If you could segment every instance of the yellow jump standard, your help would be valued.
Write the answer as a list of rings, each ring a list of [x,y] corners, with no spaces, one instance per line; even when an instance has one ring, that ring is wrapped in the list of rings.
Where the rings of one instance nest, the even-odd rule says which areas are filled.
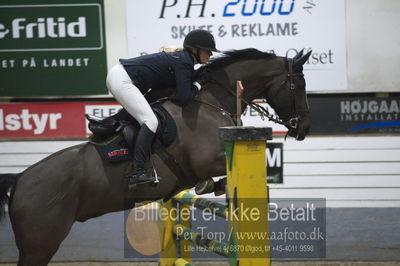
[[[268,236],[268,202],[267,185],[266,162],[266,141],[272,139],[272,128],[244,127],[224,127],[220,129],[220,137],[224,140],[225,146],[227,166],[227,188],[228,210],[229,216],[228,221],[231,232],[229,242],[232,251],[229,258],[230,266],[237,265],[243,266],[246,265],[270,265],[270,254]]]
[[[187,239],[177,245],[177,241],[165,241],[182,237],[185,233],[191,236],[189,242],[202,246],[222,256],[228,257],[230,266],[259,265],[270,266],[270,254],[268,236],[268,199],[266,165],[266,141],[272,139],[272,128],[246,127],[221,127],[220,132],[220,137],[224,142],[226,155],[227,177],[227,186],[226,191],[228,206],[222,205],[185,192],[178,193],[174,198],[166,204],[167,209],[173,207],[173,201],[194,206],[201,209],[208,208],[216,210],[215,214],[227,219],[229,227],[229,243],[224,243],[204,238],[190,228],[190,224],[174,224],[170,221],[166,223],[166,234],[163,241],[169,243],[160,254],[160,266],[185,265],[191,265],[190,252],[184,252],[183,247],[189,245]],[[176,253],[181,253],[180,259]]]

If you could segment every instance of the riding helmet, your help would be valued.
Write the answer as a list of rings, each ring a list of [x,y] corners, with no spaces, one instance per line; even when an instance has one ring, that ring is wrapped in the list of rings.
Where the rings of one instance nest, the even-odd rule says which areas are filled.
[[[211,33],[205,30],[198,29],[192,31],[188,33],[184,40],[183,44],[184,48],[190,48],[203,49],[216,52],[220,52],[216,47],[215,39]]]

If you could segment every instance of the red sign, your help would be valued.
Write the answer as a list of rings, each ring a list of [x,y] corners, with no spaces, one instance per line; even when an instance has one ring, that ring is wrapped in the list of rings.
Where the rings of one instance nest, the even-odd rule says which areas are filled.
[[[84,138],[88,135],[86,130],[87,126],[84,115],[86,112],[94,114],[100,117],[107,116],[116,112],[121,107],[114,102],[98,102],[94,103],[90,102],[81,102],[67,103],[63,102],[61,103],[10,103],[0,104],[0,139],[51,139],[74,138]],[[104,107],[110,107],[105,112]]]
[[[118,103],[114,102],[54,102],[50,103],[6,103],[0,104],[0,139],[83,139],[91,134],[87,127],[87,122],[84,115],[89,114],[104,118],[113,115],[119,111],[121,107]],[[273,124],[272,122],[262,121],[256,113],[252,114],[250,109],[241,116],[245,126],[272,126],[274,134],[287,132],[284,126]]]

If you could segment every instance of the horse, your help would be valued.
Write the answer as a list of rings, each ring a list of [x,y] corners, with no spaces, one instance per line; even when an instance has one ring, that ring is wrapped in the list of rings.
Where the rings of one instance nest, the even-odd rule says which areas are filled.
[[[251,101],[265,98],[280,118],[270,118],[287,126],[290,136],[302,141],[310,129],[310,116],[307,101],[303,71],[303,65],[308,59],[311,53],[300,53],[294,58],[288,58],[250,48],[239,50],[229,51],[202,67],[197,71],[210,71],[211,79],[201,90],[194,101],[184,107],[172,101],[166,101],[162,105],[171,115],[175,121],[177,130],[177,137],[166,150],[174,158],[173,163],[181,168],[179,172],[171,170],[171,165],[155,152],[150,159],[161,178],[157,185],[145,184],[129,190],[125,176],[130,166],[130,161],[116,162],[106,162],[101,159],[93,144],[87,142],[64,149],[54,153],[18,174],[1,174],[0,179],[0,210],[5,214],[5,205],[8,205],[10,219],[19,252],[18,266],[38,266],[47,265],[69,232],[74,222],[81,222],[111,212],[120,211],[134,207],[135,203],[147,200],[167,199],[181,190],[193,187],[198,182],[226,174],[223,142],[219,138],[219,126],[235,126],[236,108],[236,81],[240,79],[245,88],[241,96],[242,104],[241,114],[249,104],[255,108]],[[266,110],[257,109],[262,112]]]

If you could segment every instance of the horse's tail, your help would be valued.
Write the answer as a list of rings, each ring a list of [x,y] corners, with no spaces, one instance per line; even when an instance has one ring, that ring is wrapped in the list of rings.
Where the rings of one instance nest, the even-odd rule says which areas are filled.
[[[8,206],[11,202],[11,195],[12,195],[15,188],[17,182],[17,178],[19,174],[0,174],[0,220],[2,219],[5,214],[5,209],[6,203]]]

